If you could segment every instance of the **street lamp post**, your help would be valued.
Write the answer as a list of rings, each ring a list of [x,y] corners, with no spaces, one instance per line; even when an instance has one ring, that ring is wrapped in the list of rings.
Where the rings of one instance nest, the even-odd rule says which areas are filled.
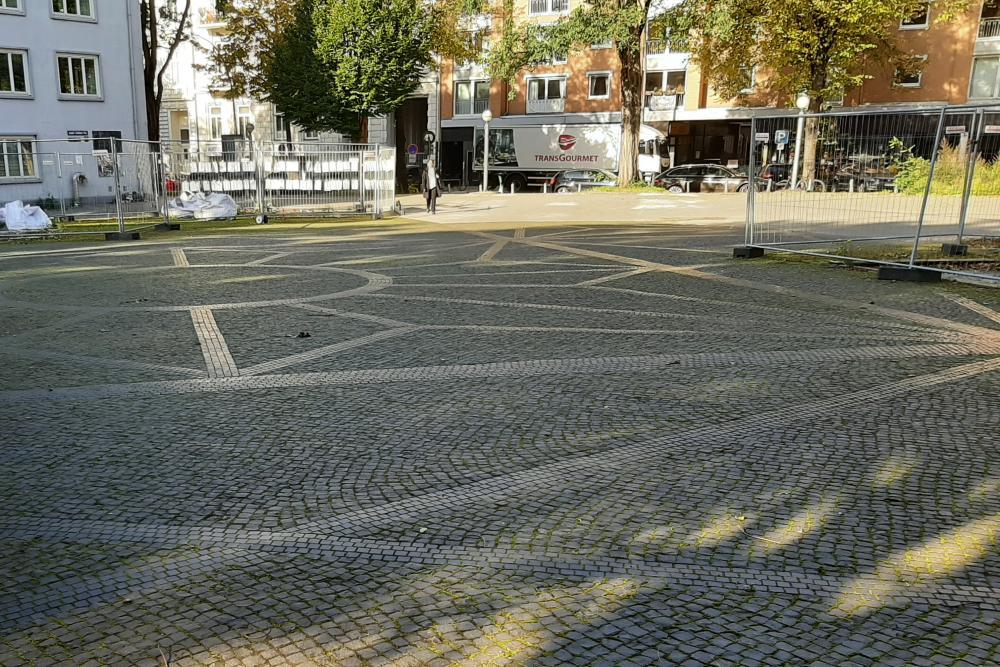
[[[799,111],[796,134],[795,145],[795,150],[790,187],[791,189],[795,189],[798,181],[799,165],[800,153],[802,145],[802,137],[804,126],[804,115],[809,106],[810,98],[808,94],[803,91],[796,99],[795,104]]]
[[[492,112],[487,108],[482,114],[482,118],[484,122],[484,144],[483,167],[483,176],[482,191],[488,191],[488,179],[489,169],[488,165],[489,159],[489,124],[492,119]]]

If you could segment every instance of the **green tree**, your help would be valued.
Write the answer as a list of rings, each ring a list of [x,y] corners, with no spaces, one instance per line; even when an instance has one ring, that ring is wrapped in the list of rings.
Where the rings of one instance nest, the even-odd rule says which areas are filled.
[[[160,141],[160,112],[164,90],[163,79],[178,46],[189,37],[191,0],[184,0],[181,11],[177,11],[175,0],[165,0],[165,5],[157,6],[156,0],[140,0],[139,6],[141,30],[141,45],[143,56],[143,72],[146,107],[148,137],[150,141]]]
[[[593,43],[612,41],[619,59],[623,130],[619,168],[619,180],[623,187],[639,179],[638,148],[643,109],[644,43],[646,28],[652,4],[652,0],[593,0],[577,8],[554,24],[542,25],[519,21],[514,10],[514,0],[503,0],[496,11],[501,28],[500,35],[486,62],[491,76],[507,83],[510,99],[517,97],[519,72],[530,70],[550,57],[552,53],[563,53],[586,48]]]
[[[871,78],[875,67],[912,72],[918,70],[922,63],[904,51],[898,41],[899,22],[928,7],[922,0],[785,0],[779,3],[763,3],[758,0],[684,0],[657,18],[656,25],[667,30],[684,42],[705,78],[721,96],[750,102],[741,91],[746,88],[749,72],[756,70],[757,97],[786,105],[802,92],[809,94],[811,111],[820,111],[827,103]],[[807,122],[803,153],[803,178],[809,182],[815,172],[817,122],[813,118]],[[951,21],[968,7],[968,0],[936,0],[931,6],[936,23]]]
[[[459,59],[469,58],[475,50],[461,24],[464,15],[480,11],[485,0],[442,0],[431,6],[417,0],[393,0],[388,3],[371,0],[262,0],[252,3],[234,3],[225,11],[226,33],[212,56],[212,71],[220,85],[237,97],[250,96],[272,102],[290,122],[311,131],[334,131],[357,136],[362,117],[393,112],[419,83],[420,77],[438,53]]]
[[[315,53],[329,72],[335,95],[352,111],[368,116],[394,112],[417,86],[426,69],[435,62],[432,56],[432,39],[435,33],[435,11],[421,0],[317,0],[313,18],[316,41]]]

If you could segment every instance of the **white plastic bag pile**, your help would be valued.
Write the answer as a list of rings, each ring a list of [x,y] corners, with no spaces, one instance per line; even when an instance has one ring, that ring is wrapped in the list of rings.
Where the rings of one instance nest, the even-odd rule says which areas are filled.
[[[0,223],[5,226],[8,231],[34,231],[52,228],[52,222],[46,213],[40,207],[25,205],[19,199],[8,203],[0,209]]]
[[[226,194],[212,193],[207,194],[199,193],[185,193],[178,197],[170,200],[167,203],[169,217],[175,219],[214,220],[233,219],[237,216],[238,208],[232,197]]]

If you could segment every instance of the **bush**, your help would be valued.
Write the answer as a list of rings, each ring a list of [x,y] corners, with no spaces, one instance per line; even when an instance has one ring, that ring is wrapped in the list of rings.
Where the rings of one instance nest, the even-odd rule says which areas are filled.
[[[966,157],[955,148],[950,146],[946,146],[941,149],[936,166],[931,191],[933,195],[962,195],[966,174]],[[909,155],[898,164],[896,180],[897,191],[904,194],[921,194],[925,191],[930,171],[930,159]],[[988,161],[980,157],[977,159],[973,183],[973,194],[979,196],[1000,195],[1000,160]]]

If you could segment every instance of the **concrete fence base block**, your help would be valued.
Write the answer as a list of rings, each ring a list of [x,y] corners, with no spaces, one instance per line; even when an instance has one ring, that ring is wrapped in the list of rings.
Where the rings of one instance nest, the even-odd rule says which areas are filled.
[[[136,231],[128,231],[124,232],[109,232],[105,233],[105,241],[141,240],[140,233]]]
[[[939,271],[918,267],[881,266],[878,270],[878,279],[908,282],[922,282],[935,283],[941,281],[942,275]]]
[[[745,246],[738,246],[733,249],[733,258],[742,259],[759,258],[764,256],[764,250],[761,248]]]
[[[948,256],[967,256],[968,252],[968,245],[964,244],[956,244],[946,243],[942,245],[942,253]]]
[[[179,231],[182,226],[178,223],[167,223],[165,222],[157,224],[154,228],[157,231]]]

